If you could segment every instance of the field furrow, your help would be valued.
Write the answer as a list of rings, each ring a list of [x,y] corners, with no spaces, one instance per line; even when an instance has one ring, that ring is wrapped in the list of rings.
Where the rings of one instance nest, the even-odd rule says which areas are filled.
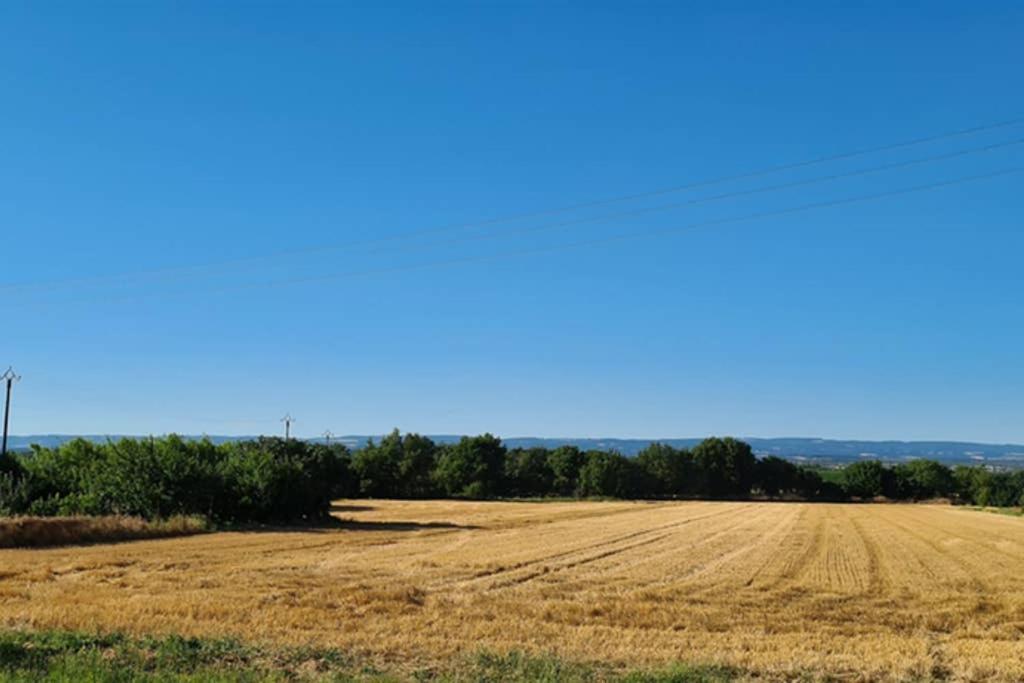
[[[0,623],[13,627],[119,630],[135,634],[230,635],[267,643],[332,645],[381,663],[429,666],[477,649],[520,650],[629,665],[658,664],[678,660],[731,664],[771,680],[816,673],[857,680],[925,680],[937,670],[956,680],[1020,681],[1024,673],[1024,520],[941,506],[709,502],[482,503],[445,501],[350,501],[336,504],[336,526],[229,533],[108,545],[0,551]]]

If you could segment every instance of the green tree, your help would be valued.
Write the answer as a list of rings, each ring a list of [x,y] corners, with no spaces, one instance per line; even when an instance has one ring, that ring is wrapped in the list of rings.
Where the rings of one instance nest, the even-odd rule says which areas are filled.
[[[845,467],[843,471],[843,485],[849,495],[865,500],[884,495],[887,488],[888,471],[882,463],[876,460],[864,460],[855,462]]]
[[[546,448],[531,448],[527,449],[517,448],[509,451],[506,458],[506,466],[505,470],[508,493],[521,496],[544,496],[553,494],[554,484],[554,474],[549,463],[550,453]]]
[[[401,439],[401,456],[399,462],[399,493],[402,498],[424,498],[432,496],[435,491],[433,479],[433,472],[437,459],[437,445],[427,437],[413,433],[408,433]]]
[[[364,447],[356,451],[352,460],[352,470],[359,483],[358,487],[361,495],[374,498],[389,498],[398,497],[400,488],[400,466],[402,458],[401,437],[397,429],[376,443],[371,438]]]
[[[472,498],[485,498],[503,494],[504,475],[504,466],[506,450],[500,439],[489,434],[472,437],[462,437],[459,442],[443,449],[439,456],[434,474],[435,481],[439,488],[450,496]]]
[[[687,492],[692,486],[691,482],[694,473],[693,459],[689,451],[676,449],[668,445],[655,442],[645,448],[637,454],[635,462],[640,473],[641,494],[645,496],[676,496]]]
[[[983,468],[975,466],[957,465],[953,470],[953,478],[955,494],[960,501],[972,504],[978,504],[977,499],[977,495],[981,485],[980,479],[984,478],[987,474]]]
[[[954,491],[955,485],[952,471],[947,467],[935,461],[922,459],[896,465],[891,471],[892,481],[889,487],[891,491],[886,494],[894,498],[905,499],[909,498],[917,500],[930,498],[951,496]]]
[[[333,443],[329,445],[321,444],[316,447],[325,450],[333,464],[333,471],[330,495],[332,499],[343,498],[352,498],[359,495],[359,483],[352,467],[352,454],[344,444],[338,443]]]
[[[371,440],[363,448],[358,450],[352,460],[352,469],[359,482],[359,490],[365,496],[379,498],[426,498],[434,492],[432,474],[436,459],[437,447],[429,438],[416,434],[402,434],[396,429],[376,443]]]
[[[749,494],[752,486],[756,459],[749,444],[731,437],[721,438],[713,437],[704,440],[693,449],[693,455],[702,485],[699,489],[705,494],[713,497],[734,496],[745,496]]]
[[[1008,472],[987,472],[978,479],[977,505],[999,507],[1013,507],[1021,502],[1021,489],[1015,474]]]
[[[576,494],[579,482],[579,473],[584,461],[584,455],[577,446],[567,445],[553,449],[549,454],[548,459],[549,467],[552,473],[552,487],[554,495],[569,496]]]
[[[754,487],[769,497],[777,497],[782,494],[803,494],[808,487],[809,483],[805,475],[798,466],[791,462],[775,456],[768,456],[757,461],[755,466]]]
[[[634,473],[632,464],[629,459],[617,453],[602,451],[590,451],[585,454],[584,461],[579,474],[579,495],[584,497],[595,496],[603,496],[625,498],[631,497],[633,490]]]
[[[299,440],[262,437],[254,441],[226,444],[222,447],[225,454],[221,467],[225,495],[218,498],[219,506],[217,517],[239,521],[274,521],[315,520],[328,516],[332,494],[337,486],[337,479],[344,471],[344,463],[338,452],[333,449]]]
[[[846,498],[843,489],[836,483],[824,480],[817,470],[802,466],[798,468],[796,493],[807,500],[820,500],[837,501]]]

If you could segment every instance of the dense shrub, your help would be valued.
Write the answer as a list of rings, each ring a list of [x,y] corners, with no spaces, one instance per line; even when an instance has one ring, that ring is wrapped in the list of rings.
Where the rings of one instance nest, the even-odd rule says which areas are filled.
[[[21,513],[27,510],[31,504],[31,493],[28,480],[15,471],[8,470],[0,473],[0,516],[5,517]]]
[[[1008,472],[994,472],[979,466],[970,467],[958,466],[953,472],[954,486],[958,496],[965,502],[975,505],[1001,507],[1024,506],[1024,471]]]
[[[38,447],[15,460],[14,472],[0,475],[0,507],[5,514],[62,515],[130,515],[152,519],[183,515],[200,515],[218,521],[286,521],[326,516],[339,479],[345,475],[347,452],[341,445],[331,448],[295,440],[267,439],[216,446],[208,440],[190,441],[171,436],[144,440],[125,439],[98,444],[79,439],[52,449]]]
[[[347,450],[342,446],[328,447],[296,440],[284,440],[276,438],[261,438],[255,441],[226,444],[224,448],[226,455],[221,466],[222,477],[228,491],[227,500],[220,504],[215,515],[223,518],[262,521],[308,520],[326,516],[334,493],[335,483],[346,471]]]

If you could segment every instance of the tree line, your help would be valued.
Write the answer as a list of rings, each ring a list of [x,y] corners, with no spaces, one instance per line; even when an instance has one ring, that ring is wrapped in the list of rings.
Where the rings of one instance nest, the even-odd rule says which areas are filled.
[[[737,439],[710,437],[689,450],[655,442],[631,458],[612,451],[580,449],[574,446],[521,448],[507,449],[498,438],[489,434],[463,438],[455,444],[440,445],[418,434],[401,434],[396,430],[376,443],[372,441],[351,456],[352,495],[386,498],[448,497],[465,498],[517,497],[601,497],[647,499],[674,498],[734,499],[755,497],[817,501],[873,500],[879,498],[904,501],[944,498],[961,503],[999,507],[1024,506],[1024,471],[1000,472],[981,466],[948,466],[925,458],[888,466],[877,460],[859,461],[837,470],[801,465],[776,456],[756,457],[749,444]]]
[[[929,459],[888,466],[875,460],[859,461],[837,471],[804,466],[773,456],[758,458],[747,443],[733,438],[708,438],[689,450],[654,442],[633,458],[605,450],[582,450],[573,446],[508,449],[499,438],[489,434],[465,437],[452,444],[437,444],[426,436],[395,431],[352,452],[342,444],[326,445],[291,439],[268,438],[220,444],[174,436],[95,443],[79,439],[54,448],[38,447],[0,463],[0,514],[64,515],[69,514],[127,514],[159,519],[179,514],[204,516],[216,522],[284,522],[327,517],[331,499],[343,497],[400,498],[540,498],[544,497],[658,499],[744,499],[749,497],[819,501],[946,498],[963,503],[991,506],[1024,505],[1024,472],[997,472],[978,466],[951,468]]]

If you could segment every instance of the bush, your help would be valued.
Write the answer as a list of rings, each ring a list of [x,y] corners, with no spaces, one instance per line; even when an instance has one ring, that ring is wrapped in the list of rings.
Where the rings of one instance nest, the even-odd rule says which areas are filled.
[[[317,519],[327,517],[336,482],[345,470],[345,466],[338,452],[321,445],[309,444],[303,441],[261,437],[255,441],[226,444],[223,450],[227,452],[220,466],[221,483],[227,495],[219,498],[212,515],[220,519],[267,522]]]
[[[958,467],[954,472],[958,496],[962,501],[981,506],[1010,507],[1022,504],[1024,500],[1024,472],[995,472],[976,465],[976,467]]]
[[[331,499],[347,475],[347,451],[342,447],[329,448],[295,440],[268,439],[217,446],[206,440],[188,442],[176,436],[144,440],[125,439],[100,445],[78,439],[53,449],[38,448],[18,458],[16,471],[0,475],[0,508],[5,514],[60,515],[125,515],[160,520],[177,515],[200,515],[212,520],[233,522],[309,520],[327,515]]]
[[[9,516],[25,512],[31,504],[31,496],[27,479],[13,471],[0,472],[0,516]]]

